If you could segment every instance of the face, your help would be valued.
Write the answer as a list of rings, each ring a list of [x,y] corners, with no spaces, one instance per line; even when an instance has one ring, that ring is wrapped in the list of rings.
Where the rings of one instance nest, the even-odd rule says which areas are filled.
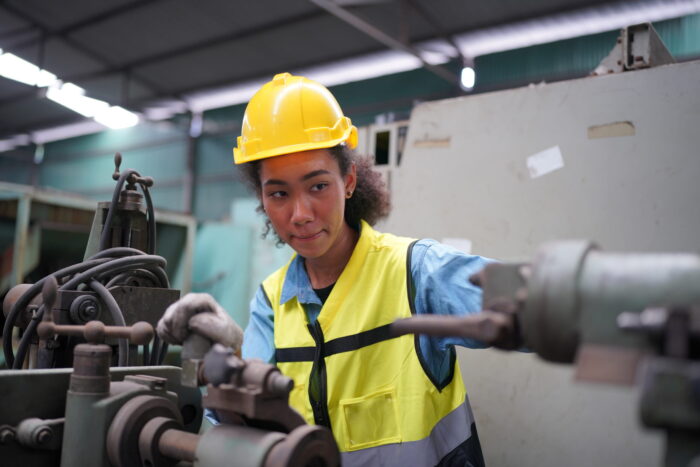
[[[279,237],[290,246],[301,256],[308,259],[316,259],[333,252],[334,246],[339,245],[339,238],[347,227],[344,220],[346,193],[354,191],[356,178],[354,164],[344,177],[341,173],[337,162],[326,149],[317,149],[261,160],[260,172],[262,204],[265,211]]]

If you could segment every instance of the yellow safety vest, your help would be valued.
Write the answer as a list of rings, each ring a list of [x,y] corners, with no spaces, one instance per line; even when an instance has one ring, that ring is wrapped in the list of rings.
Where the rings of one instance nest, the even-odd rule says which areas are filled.
[[[454,360],[452,378],[442,384],[433,381],[422,360],[417,336],[408,335],[392,338],[388,332],[388,325],[397,319],[412,316],[412,300],[408,297],[412,286],[409,265],[411,239],[376,232],[363,220],[358,242],[348,263],[321,309],[316,323],[311,324],[296,296],[281,304],[281,295],[289,263],[274,273],[262,283],[274,312],[274,341],[278,366],[284,374],[294,379],[295,385],[290,395],[290,405],[303,415],[308,423],[325,425],[331,428],[343,457],[343,464],[387,465],[434,465],[469,437],[473,419],[458,365]],[[312,407],[309,386],[312,371],[318,372],[321,384],[319,401]]]

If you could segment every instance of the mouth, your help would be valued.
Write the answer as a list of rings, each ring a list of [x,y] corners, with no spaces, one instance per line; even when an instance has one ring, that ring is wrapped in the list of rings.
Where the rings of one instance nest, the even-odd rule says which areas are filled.
[[[297,241],[306,242],[312,241],[320,237],[323,232],[323,230],[319,231],[319,232],[312,234],[296,235],[292,235],[292,239]]]

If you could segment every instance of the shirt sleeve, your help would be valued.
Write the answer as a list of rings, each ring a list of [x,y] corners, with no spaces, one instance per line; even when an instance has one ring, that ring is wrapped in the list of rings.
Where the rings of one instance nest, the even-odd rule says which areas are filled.
[[[414,303],[416,314],[430,314],[452,316],[464,316],[482,311],[482,289],[471,284],[469,277],[494,260],[475,255],[470,255],[431,239],[424,239],[416,242],[411,252],[411,274],[415,291]],[[420,350],[429,369],[438,380],[450,373],[452,346],[457,345],[473,349],[489,347],[483,343],[469,338],[447,337],[442,338],[419,336]]]
[[[242,348],[242,357],[246,359],[251,358],[257,358],[272,364],[276,363],[275,359],[274,340],[274,314],[271,306],[263,288],[261,284],[250,304],[250,312],[249,323],[245,330]]]

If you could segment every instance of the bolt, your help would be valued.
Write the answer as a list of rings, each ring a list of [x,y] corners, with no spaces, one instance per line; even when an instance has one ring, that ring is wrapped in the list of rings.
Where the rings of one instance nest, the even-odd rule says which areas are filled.
[[[15,441],[15,431],[8,427],[2,427],[4,428],[0,428],[0,444],[5,444],[11,441]]]
[[[40,445],[45,444],[51,440],[52,436],[52,431],[50,427],[41,427],[35,435],[35,439],[36,443]]]
[[[92,319],[95,315],[97,310],[95,306],[89,305],[91,306],[87,306],[84,310],[84,315],[87,319],[88,320]]]

